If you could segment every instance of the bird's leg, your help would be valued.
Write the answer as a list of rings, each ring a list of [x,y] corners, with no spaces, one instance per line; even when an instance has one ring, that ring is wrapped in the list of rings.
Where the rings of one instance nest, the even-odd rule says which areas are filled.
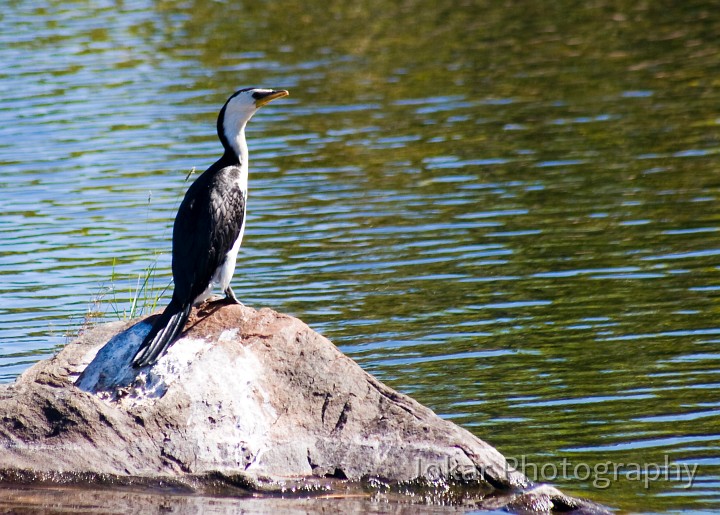
[[[225,290],[224,292],[226,296],[225,301],[230,304],[238,304],[242,305],[242,303],[238,300],[230,286],[228,286]]]

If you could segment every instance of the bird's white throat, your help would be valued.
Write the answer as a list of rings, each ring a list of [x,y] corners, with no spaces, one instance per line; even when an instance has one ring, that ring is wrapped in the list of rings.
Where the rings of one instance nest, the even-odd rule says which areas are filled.
[[[238,181],[238,185],[247,195],[248,173],[249,165],[248,167],[249,156],[247,144],[245,136],[245,127],[246,123],[242,123],[239,129],[232,129],[232,124],[225,123],[225,135],[228,142],[232,149],[235,153],[239,160],[241,172]]]
[[[245,164],[247,162],[248,154],[248,149],[245,134],[245,127],[247,122],[234,119],[237,115],[234,112],[235,116],[231,115],[226,117],[224,126],[225,136],[227,141],[239,159],[241,163]]]

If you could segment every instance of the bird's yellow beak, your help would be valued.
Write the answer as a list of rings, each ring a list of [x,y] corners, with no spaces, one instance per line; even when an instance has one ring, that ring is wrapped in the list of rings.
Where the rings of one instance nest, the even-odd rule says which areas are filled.
[[[284,97],[289,95],[289,92],[286,90],[274,90],[276,91],[271,91],[261,97],[256,99],[255,102],[256,107],[259,108],[274,100],[278,98]]]

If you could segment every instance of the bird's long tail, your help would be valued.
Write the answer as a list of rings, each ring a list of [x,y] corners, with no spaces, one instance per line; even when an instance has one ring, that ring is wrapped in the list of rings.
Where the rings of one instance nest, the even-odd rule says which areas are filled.
[[[165,352],[182,330],[189,316],[191,308],[191,304],[182,305],[171,301],[162,314],[157,318],[148,334],[139,348],[132,361],[132,366],[138,368],[153,364]]]

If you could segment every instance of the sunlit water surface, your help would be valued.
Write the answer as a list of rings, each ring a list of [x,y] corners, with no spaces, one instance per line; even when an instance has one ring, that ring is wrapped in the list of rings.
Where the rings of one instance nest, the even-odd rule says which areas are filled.
[[[152,278],[136,309],[152,309],[150,299],[169,285],[171,222],[191,170],[202,171],[220,154],[214,123],[219,107],[236,88],[252,85],[288,88],[292,95],[263,109],[250,124],[251,190],[248,226],[233,286],[245,304],[296,314],[382,380],[492,443],[533,477],[622,509],[657,512],[720,509],[720,207],[720,13],[696,0],[668,7],[644,2],[434,2],[288,3],[131,0],[117,3],[11,2],[0,14],[0,348],[0,381],[9,382],[33,363],[57,352],[85,324],[129,315],[132,296],[149,268]],[[698,466],[691,488],[685,471]]]

